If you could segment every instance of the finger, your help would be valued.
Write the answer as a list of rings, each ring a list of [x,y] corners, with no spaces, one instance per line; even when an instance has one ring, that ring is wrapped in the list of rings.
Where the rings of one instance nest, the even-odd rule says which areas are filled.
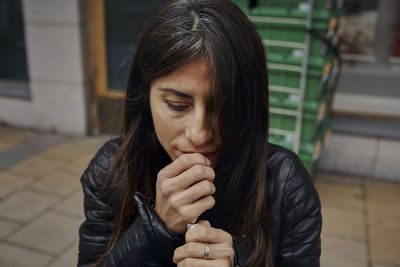
[[[194,154],[184,154],[162,169],[158,174],[158,178],[171,178],[176,176],[192,166],[197,164],[207,166],[211,166],[210,162],[206,157],[201,154],[197,153],[192,153]]]
[[[191,266],[200,267],[229,267],[233,265],[226,259],[208,260],[193,258],[186,258],[177,264],[178,267],[193,267]]]
[[[191,204],[186,205],[180,208],[180,209],[181,214],[184,214],[186,218],[196,218],[198,217],[207,210],[211,209],[215,204],[215,199],[210,195],[207,196],[199,199]]]
[[[157,181],[157,191],[162,194],[165,198],[169,198],[172,194],[176,193],[175,199],[176,205],[185,205],[193,202],[203,196],[215,193],[215,187],[212,183],[215,176],[215,174],[212,168],[198,165],[195,165],[177,177]],[[195,188],[190,189],[190,192],[184,192],[192,186],[196,185]]]
[[[206,243],[200,242],[189,242],[182,246],[177,248],[174,253],[173,262],[177,263],[187,258],[194,258],[211,260],[220,259],[227,259],[233,263],[234,261],[234,252],[233,247],[226,243],[209,244],[210,248],[209,254],[205,259]]]
[[[173,259],[174,263],[177,263],[181,261],[186,258],[203,258],[205,250],[205,243],[195,242],[189,242],[184,245],[179,247],[175,249]]]
[[[173,178],[177,184],[179,184],[182,189],[184,189],[189,188],[189,187],[197,182],[205,179],[211,182],[213,182],[215,177],[215,172],[211,167],[197,164],[195,164],[180,174],[175,178]]]
[[[212,183],[207,180],[202,180],[185,190],[180,192],[177,192],[175,196],[174,197],[175,204],[178,206],[185,205],[193,203],[203,197],[214,194],[216,191],[216,189],[213,183]]]
[[[232,245],[232,236],[224,230],[207,226],[199,224],[198,227],[191,229],[191,231],[187,231],[185,235],[185,239],[187,243],[190,242],[199,242],[220,243],[227,243]]]
[[[201,220],[196,223],[198,224],[204,225],[210,227],[211,227],[211,225],[209,221],[207,220]]]
[[[196,227],[200,224],[202,225],[211,226],[210,222],[207,220],[199,220],[201,221],[196,222],[198,223],[188,224],[187,231]]]

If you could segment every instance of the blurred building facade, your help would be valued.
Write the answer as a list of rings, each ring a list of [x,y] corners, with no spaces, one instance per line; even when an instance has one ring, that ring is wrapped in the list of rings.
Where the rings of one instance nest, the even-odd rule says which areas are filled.
[[[12,125],[48,130],[64,133],[82,135],[117,132],[120,127],[125,83],[130,63],[139,35],[151,13],[160,7],[167,0],[141,1],[117,0],[0,0],[0,121]],[[400,140],[400,86],[400,0],[355,1],[351,0],[348,5],[354,17],[349,20],[349,45],[345,55],[340,83],[333,106],[334,118],[332,146],[327,147],[320,166],[326,169],[359,173],[363,175],[374,174],[396,179],[396,169],[391,170],[389,175],[377,171],[376,163],[379,145],[383,151],[395,147],[388,141]],[[369,157],[360,165],[348,160],[345,155],[339,156],[347,146],[349,156]],[[358,22],[366,24],[367,33],[356,27]],[[354,50],[364,45],[350,46],[353,44],[368,44],[365,49]],[[394,164],[400,163],[392,160]]]

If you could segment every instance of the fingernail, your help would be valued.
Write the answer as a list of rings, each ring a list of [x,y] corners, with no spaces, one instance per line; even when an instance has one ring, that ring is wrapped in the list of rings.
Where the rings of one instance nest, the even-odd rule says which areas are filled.
[[[199,225],[195,224],[187,224],[187,230],[194,228],[195,228]]]
[[[207,157],[207,163],[210,167],[211,166],[211,162]]]

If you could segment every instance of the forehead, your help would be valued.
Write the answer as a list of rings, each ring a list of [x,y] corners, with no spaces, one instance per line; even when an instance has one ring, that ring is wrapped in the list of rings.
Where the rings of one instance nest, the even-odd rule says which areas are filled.
[[[193,98],[199,96],[209,98],[212,94],[212,85],[210,71],[210,63],[206,60],[197,60],[186,64],[167,75],[154,80],[151,84],[151,90],[157,90],[166,94],[170,93],[179,92],[192,97]]]

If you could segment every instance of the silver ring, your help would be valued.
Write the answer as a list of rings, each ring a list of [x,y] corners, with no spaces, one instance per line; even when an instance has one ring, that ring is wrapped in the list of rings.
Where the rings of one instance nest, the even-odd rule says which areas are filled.
[[[205,243],[205,252],[203,258],[206,259],[207,259],[207,258],[210,254],[211,247],[209,243]]]

